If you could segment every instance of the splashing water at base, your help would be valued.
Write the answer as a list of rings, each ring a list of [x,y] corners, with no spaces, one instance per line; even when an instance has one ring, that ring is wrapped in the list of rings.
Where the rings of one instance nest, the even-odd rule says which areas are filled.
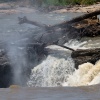
[[[71,74],[74,70],[74,65],[73,61],[70,56],[71,51],[70,53],[70,51],[57,46],[52,46],[50,47],[51,49],[49,53],[50,53],[50,54],[45,61],[43,61],[40,65],[36,66],[33,70],[32,68],[32,73],[29,81],[28,84],[27,82],[28,86],[33,86],[46,87],[50,87],[61,86],[64,81],[67,80],[68,76],[68,74]],[[56,49],[56,51],[55,51],[52,49]]]
[[[49,54],[47,58],[40,64],[34,68],[33,67],[32,72],[30,78],[30,79],[27,84],[28,84],[29,87],[34,86],[45,87],[49,87],[62,86],[65,81],[66,83],[68,76],[69,75],[73,73],[75,69],[74,67],[74,63],[71,57],[71,51],[58,46],[51,45],[53,46],[46,47],[50,49],[49,52]],[[75,49],[79,47],[85,43],[79,43],[79,42],[75,40],[72,40],[70,41],[69,42],[64,45],[66,45],[72,48],[72,46],[74,50]]]
[[[94,65],[88,62],[81,65],[79,65],[79,69],[75,69],[74,67],[74,63],[71,57],[71,51],[65,49],[58,46],[53,46],[55,45],[47,47],[50,49],[49,53],[50,53],[46,59],[40,64],[34,68],[33,67],[32,72],[30,78],[30,79],[27,83],[28,86],[31,87],[36,86],[43,87],[47,87],[64,86],[83,86],[96,84],[100,83],[100,78],[99,80],[100,74],[100,61]],[[72,40],[65,44],[65,45],[70,47],[74,49],[80,48],[83,49],[86,47],[82,46],[87,42],[83,42],[81,43],[77,41],[73,40]]]
[[[79,69],[78,70],[74,70],[76,71],[71,75],[69,75],[69,77],[67,81],[67,82],[64,83],[63,86],[83,86],[90,85],[99,84],[100,82],[100,61],[99,61],[94,65],[88,62],[81,65],[79,65]]]

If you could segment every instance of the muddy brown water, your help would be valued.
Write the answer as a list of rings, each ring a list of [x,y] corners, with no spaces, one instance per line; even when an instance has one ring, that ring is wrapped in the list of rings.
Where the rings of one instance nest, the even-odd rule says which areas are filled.
[[[100,100],[100,85],[95,86],[81,87],[64,87],[44,88],[41,87],[37,88],[39,87],[35,88],[16,88],[16,87],[4,89],[0,89],[0,99],[3,100]]]

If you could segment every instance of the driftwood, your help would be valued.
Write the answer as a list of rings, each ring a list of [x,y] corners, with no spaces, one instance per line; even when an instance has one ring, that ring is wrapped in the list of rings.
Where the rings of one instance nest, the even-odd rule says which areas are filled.
[[[70,26],[69,26],[65,28],[59,28],[54,30],[50,30],[44,31],[45,30],[36,31],[37,35],[36,33],[35,36],[33,32],[30,40],[32,41],[30,42],[33,43],[44,43],[48,45],[55,44],[59,45],[63,45],[65,43],[70,39],[78,39],[85,36],[95,36],[99,35],[100,30],[100,26],[99,24],[95,24],[91,26],[92,25],[89,25],[81,28],[77,28]]]
[[[48,26],[44,24],[33,21],[28,20],[26,16],[22,17],[24,18],[19,17],[18,16],[19,24],[23,24],[26,23],[30,24],[43,28],[47,28]]]
[[[96,49],[80,50],[76,50],[76,51],[68,47],[63,46],[64,43],[68,41],[68,39],[75,38],[79,38],[85,36],[93,36],[91,37],[95,36],[100,35],[100,23],[98,17],[97,19],[97,15],[99,15],[100,14],[100,10],[98,10],[96,11],[82,15],[72,19],[69,21],[65,21],[59,24],[51,26],[46,26],[48,25],[43,24],[33,21],[28,20],[26,17],[22,18],[19,17],[19,24],[27,23],[30,24],[35,25],[39,27],[44,28],[46,31],[46,33],[43,33],[40,37],[40,38],[35,39],[39,44],[40,42],[43,43],[47,44],[45,46],[49,45],[54,44],[58,45],[64,48],[68,49],[72,51],[72,58],[74,59],[75,63],[75,67],[78,68],[78,64],[79,65],[83,63],[88,62],[95,63],[100,57],[99,58],[99,53],[100,49]],[[84,20],[85,19],[86,19],[85,21],[85,25],[82,26],[77,28],[75,24],[75,28],[73,25],[75,23],[77,23]],[[89,22],[90,18],[92,22],[92,25],[90,21]],[[34,43],[34,38],[33,41]],[[94,20],[95,22],[93,22]],[[95,20],[96,18],[96,21]]]
[[[35,25],[40,27],[49,29],[50,28],[51,29],[57,27],[66,27],[68,25],[81,21],[88,18],[93,18],[91,17],[96,16],[100,14],[100,10],[98,10],[96,11],[82,15],[78,17],[74,18],[69,21],[65,21],[59,24],[51,26],[46,26],[48,25],[43,24],[33,21],[28,20],[25,15],[23,18],[18,17],[19,21],[19,24],[27,23],[30,24]]]
[[[22,18],[18,17],[19,21],[19,24],[27,23],[30,24],[35,25],[42,28],[42,29],[46,29],[44,30],[46,31],[40,30],[40,34],[39,34],[36,36],[33,35],[31,41],[37,43],[37,42],[40,43],[46,43],[48,45],[53,44],[62,45],[70,39],[78,39],[85,36],[93,36],[91,37],[95,36],[100,35],[100,25],[99,20],[94,24],[91,25],[90,23],[88,26],[88,24],[83,27],[77,28],[71,25],[71,24],[84,20],[84,19],[93,17],[98,15],[99,13],[100,15],[100,10],[93,12],[82,15],[78,17],[71,19],[73,20],[63,22],[59,24],[51,26],[39,23],[40,22],[31,21],[29,20],[25,17]]]
[[[72,51],[76,51],[75,50],[71,48],[66,46],[58,45],[59,46]]]
[[[98,10],[96,11],[82,15],[78,17],[71,19],[73,20],[67,21],[64,23],[65,25],[67,24],[70,24],[81,21],[88,18],[93,18],[91,17],[96,16],[100,14],[100,10]],[[62,24],[64,24],[62,23],[60,23]]]
[[[78,68],[78,65],[88,62],[95,64],[96,61],[100,59],[100,48],[95,48],[97,49],[87,49],[83,50],[79,49],[77,50],[72,52],[71,57],[74,59],[75,63],[75,68]]]

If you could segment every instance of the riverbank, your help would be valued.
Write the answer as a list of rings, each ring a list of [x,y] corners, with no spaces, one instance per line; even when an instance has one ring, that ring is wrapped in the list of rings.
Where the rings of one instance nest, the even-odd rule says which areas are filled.
[[[75,12],[73,13],[82,12],[80,13],[85,12],[83,13],[88,12],[90,12],[95,11],[100,9],[100,2],[99,2],[96,4],[88,6],[76,5],[72,6],[74,5],[62,6],[53,6],[39,7],[35,7],[37,6],[33,7],[34,6],[30,5],[30,3],[26,3],[25,5],[22,3],[18,4],[20,3],[14,2],[10,2],[12,3],[0,3],[0,14],[3,13],[4,14],[5,12],[5,14],[20,13],[25,13],[23,12],[28,13],[30,13],[34,11],[39,11],[45,13],[60,13]]]
[[[70,7],[66,7],[66,8],[53,11],[53,13],[60,13],[73,12],[84,12],[82,13],[97,11],[95,10],[100,10],[100,2],[97,4],[96,4],[88,6],[84,6],[80,5],[81,6],[78,5]]]

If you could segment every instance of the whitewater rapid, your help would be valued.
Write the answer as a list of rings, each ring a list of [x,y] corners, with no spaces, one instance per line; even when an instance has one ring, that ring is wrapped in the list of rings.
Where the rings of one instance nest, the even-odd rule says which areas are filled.
[[[79,69],[75,69],[74,64],[74,62],[72,58],[71,57],[71,51],[55,45],[52,45],[47,47],[48,51],[49,49],[49,54],[47,58],[40,64],[32,69],[31,72],[30,78],[27,84],[30,87],[49,87],[66,86],[84,86],[98,84],[100,83],[100,61],[94,65],[88,62],[81,65],[79,65]],[[95,40],[90,40],[82,42],[80,42],[76,40],[71,40],[64,45],[72,48],[75,49],[75,50],[79,48],[82,49],[86,49],[88,45],[88,49],[89,48],[93,47],[93,44],[90,44]],[[97,41],[100,39],[97,39],[96,42],[97,44],[94,45],[99,45]]]
[[[98,84],[100,83],[100,61],[97,61],[95,65],[92,64],[88,62],[83,64],[79,65],[79,69],[78,70],[74,70],[76,71],[71,75],[69,75],[67,82],[64,83],[63,86],[84,86]]]
[[[36,86],[41,87],[48,87],[65,86],[75,86],[88,85],[84,83],[84,84],[80,82],[82,77],[86,74],[87,74],[90,69],[92,69],[92,67],[93,65],[89,63],[83,64],[85,65],[79,65],[84,67],[79,67],[79,70],[75,69],[74,64],[74,62],[72,58],[71,59],[71,55],[72,51],[65,49],[59,46],[53,45],[49,46],[47,48],[49,52],[49,54],[47,58],[40,64],[35,67],[31,70],[31,73],[29,81],[28,80],[27,85],[30,87],[35,87],[33,86],[38,87]],[[72,48],[75,49],[79,48],[84,49],[85,49],[87,48],[82,45],[85,45],[87,42],[86,41],[82,42],[80,42],[76,40],[71,40],[64,45]]]
[[[30,80],[28,82],[28,86],[33,87],[33,86],[46,87],[51,87],[62,86],[62,84],[66,79],[67,81],[68,75],[72,74],[72,73],[74,70],[74,63],[70,56],[71,52],[68,50],[62,48],[58,46],[52,45],[54,46],[50,46],[47,48],[51,49],[49,53],[50,53],[46,59],[47,60],[45,60],[40,64],[34,68],[32,70],[31,77],[30,75]]]

